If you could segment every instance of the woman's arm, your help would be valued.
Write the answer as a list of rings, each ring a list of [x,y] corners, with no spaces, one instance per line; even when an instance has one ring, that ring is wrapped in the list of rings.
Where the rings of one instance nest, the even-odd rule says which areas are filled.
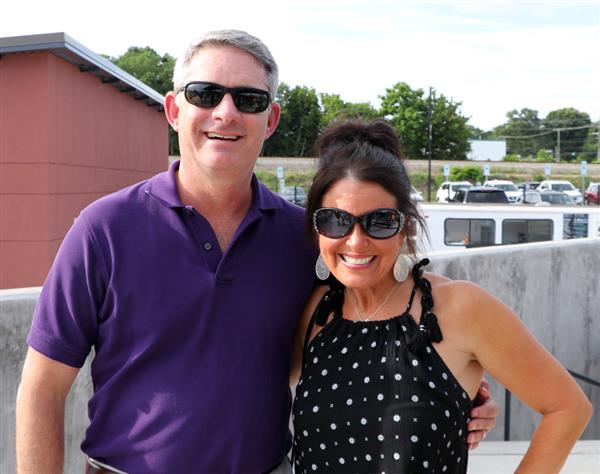
[[[519,318],[502,302],[476,285],[460,281],[459,294],[465,295],[463,303],[464,326],[469,347],[477,361],[495,378],[525,403],[543,416],[532,438],[530,446],[517,470],[518,473],[555,473],[559,472],[575,442],[582,433],[592,415],[592,406],[576,382],[554,357],[533,337]]]

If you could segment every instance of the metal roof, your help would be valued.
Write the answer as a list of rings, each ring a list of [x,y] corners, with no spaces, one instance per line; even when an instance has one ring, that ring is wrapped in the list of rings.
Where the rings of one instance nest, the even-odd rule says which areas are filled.
[[[9,37],[0,38],[0,55],[28,52],[43,51],[48,51],[78,68],[82,72],[89,73],[99,78],[102,83],[106,83],[131,96],[136,100],[144,101],[149,107],[156,107],[160,111],[164,110],[164,97],[156,91],[129,74],[102,56],[91,51],[73,39],[63,32],[55,33]]]

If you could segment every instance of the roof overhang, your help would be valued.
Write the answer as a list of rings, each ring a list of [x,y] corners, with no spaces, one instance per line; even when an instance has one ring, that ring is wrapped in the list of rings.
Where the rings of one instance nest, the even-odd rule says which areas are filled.
[[[158,111],[164,111],[164,97],[156,91],[129,74],[102,56],[91,51],[64,33],[53,33],[0,38],[0,55],[29,52],[48,51],[76,67],[82,72],[94,75],[102,82],[110,85],[131,96],[136,100],[143,101],[148,107],[156,107]]]

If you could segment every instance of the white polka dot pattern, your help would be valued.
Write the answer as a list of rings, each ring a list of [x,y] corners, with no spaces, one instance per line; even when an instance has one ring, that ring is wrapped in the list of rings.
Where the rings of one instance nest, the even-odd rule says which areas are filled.
[[[293,442],[295,473],[321,472],[330,474],[363,473],[466,473],[467,459],[466,429],[471,402],[432,345],[418,357],[409,351],[408,342],[419,329],[411,315],[405,314],[386,321],[354,322],[335,316],[308,345],[310,356],[306,358],[293,409],[293,417],[295,436]]]

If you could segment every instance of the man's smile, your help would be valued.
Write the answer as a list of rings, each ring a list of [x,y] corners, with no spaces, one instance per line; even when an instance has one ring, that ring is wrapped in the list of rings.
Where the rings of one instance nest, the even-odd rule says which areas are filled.
[[[206,134],[209,139],[226,140],[235,141],[239,138],[241,138],[237,135],[225,135],[212,132],[207,132]]]

